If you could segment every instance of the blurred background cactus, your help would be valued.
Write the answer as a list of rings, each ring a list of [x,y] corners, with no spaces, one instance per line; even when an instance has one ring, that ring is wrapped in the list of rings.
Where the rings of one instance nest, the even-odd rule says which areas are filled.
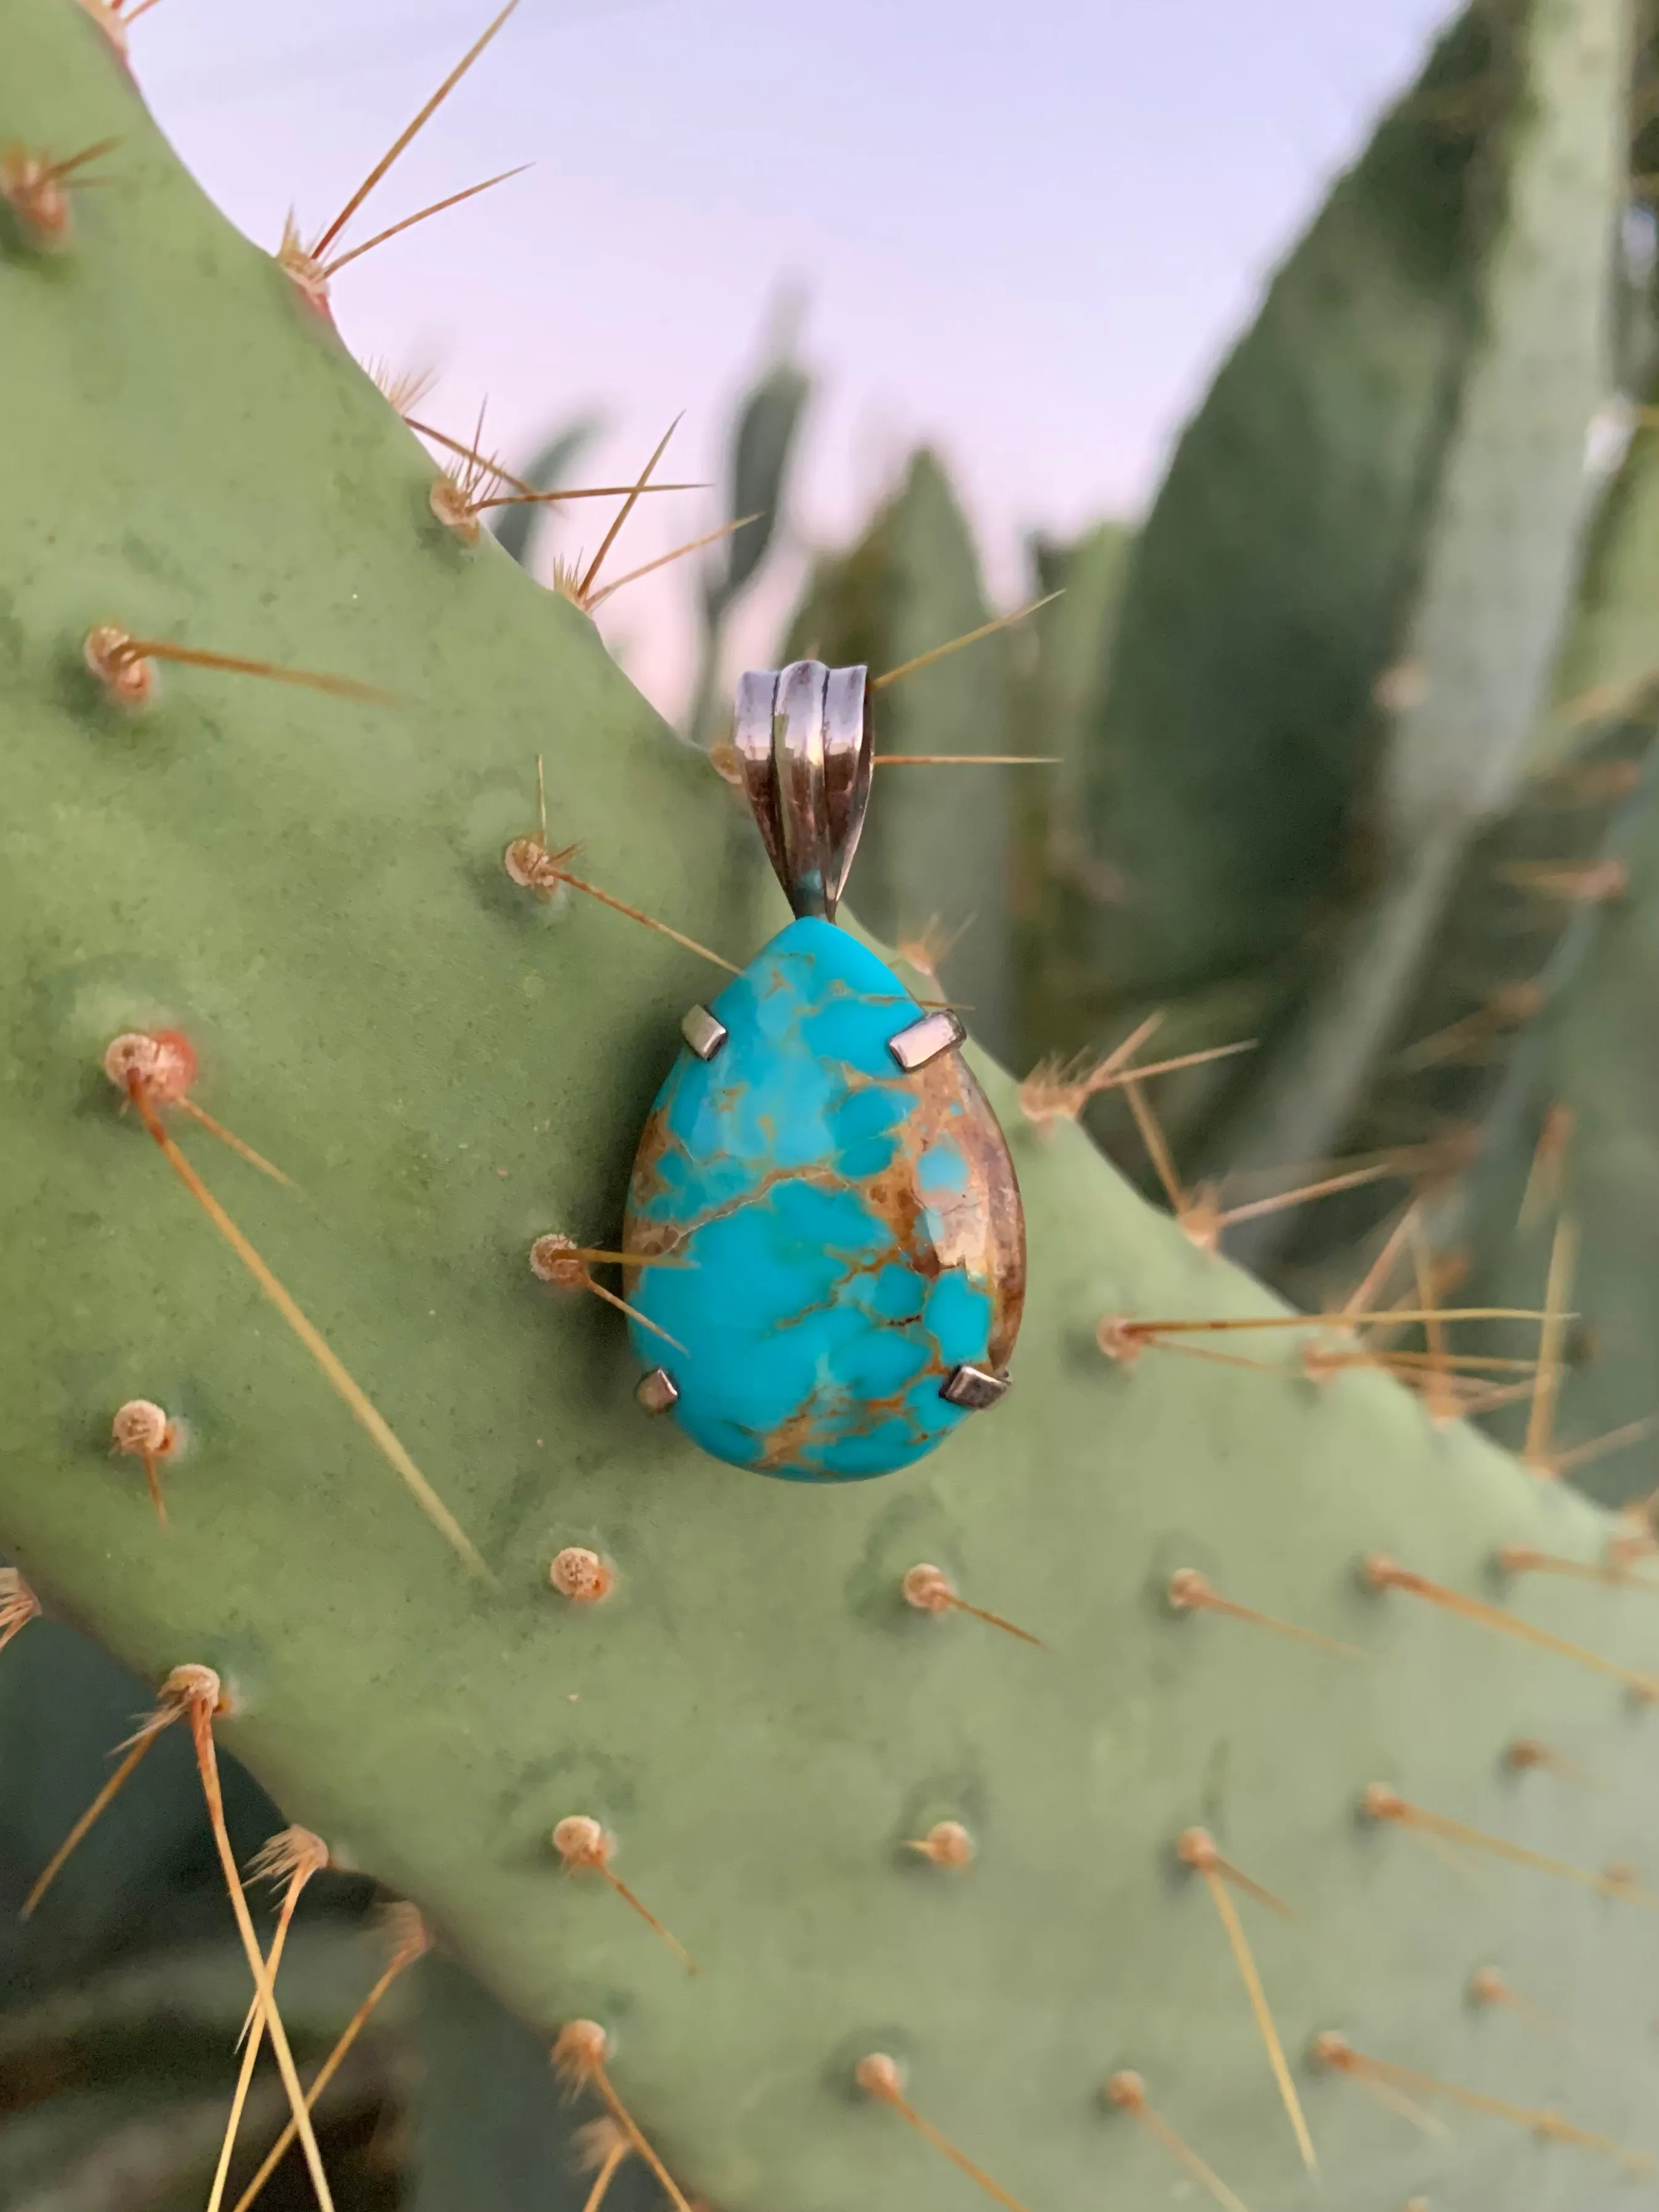
[[[1054,763],[891,785],[857,888],[862,912],[891,941],[934,935],[947,984],[1015,1065],[1085,1067],[1153,1014],[1160,1058],[1254,1039],[1253,1049],[1193,1069],[1159,1093],[1164,1127],[1188,1179],[1241,1202],[1392,1157],[1401,1171],[1316,1205],[1240,1221],[1228,1250],[1316,1305],[1415,1191],[1468,1284],[1542,1286],[1536,1234],[1515,1255],[1512,1219],[1543,1129],[1601,1126],[1589,1100],[1643,1095],[1632,878],[1659,697],[1659,483],[1655,468],[1655,46],[1650,12],[1607,5],[1474,5],[1450,20],[1421,70],[1285,260],[1175,448],[1163,486],[1138,527],[1107,519],[1066,547],[1032,538],[1027,596],[1062,595],[1025,623],[920,673],[883,705],[878,744],[898,751],[1026,753]],[[820,557],[777,648],[891,667],[988,618],[980,557],[939,455],[921,450],[855,545]],[[1581,1301],[1606,1310],[1574,1328],[1562,1415],[1586,1438],[1659,1410],[1641,1291],[1659,1251],[1650,1210],[1629,1204],[1649,1152],[1625,1122],[1563,1158],[1608,1187],[1583,1202]],[[1085,1106],[1094,1135],[1152,1193],[1159,1186],[1121,1089]],[[1644,1496],[1659,1477],[1659,1443],[1643,1432],[1583,1478],[1602,1496]]]
[[[544,495],[564,486],[583,452],[590,446],[601,426],[596,417],[584,417],[554,431],[517,473],[522,484],[533,495]],[[522,565],[530,565],[534,559],[538,539],[557,509],[548,505],[527,502],[498,508],[492,526],[498,542]]]
[[[732,425],[727,456],[727,522],[732,533],[706,561],[699,580],[702,621],[696,672],[684,726],[692,742],[710,746],[729,732],[729,669],[725,657],[728,620],[736,602],[752,586],[775,548],[786,509],[792,464],[811,395],[811,380],[797,358],[804,301],[787,292],[775,306],[762,374],[741,400]]]
[[[1024,1076],[1030,1121],[1074,1118],[1142,1190],[1310,1312],[1336,1305],[1404,1225],[1419,1240],[1389,1286],[1402,1302],[1553,1308],[1548,1390],[1462,1392],[1455,1408],[1607,1503],[1642,1507],[1659,1480],[1659,830],[1649,758],[1659,723],[1659,392],[1653,293],[1659,65],[1651,10],[1620,0],[1481,0],[1457,15],[1284,263],[1181,438],[1149,512],[1028,544],[1028,575],[999,605],[948,458],[926,444],[910,454],[850,544],[816,548],[775,654],[867,663],[878,678],[982,631],[879,696],[878,750],[967,763],[884,772],[852,890],[860,919],[965,1008],[977,1038]],[[211,2176],[247,1984],[182,1732],[163,1741],[64,1875],[51,1917],[10,1917],[153,1690],[61,1620],[33,1623],[0,1660],[0,2200],[37,2212],[196,2205]],[[376,2015],[318,2114],[339,2207],[575,2212],[593,2188],[592,2106],[562,2103],[547,2077],[545,2044],[448,1955],[423,1958]],[[696,561],[697,664],[681,727],[688,746],[715,753],[726,735],[734,618],[794,542],[790,485],[816,383],[798,303],[783,301],[730,429],[720,520],[739,527]],[[314,2063],[351,2016],[385,1948],[373,1874],[333,1871],[307,1892],[282,1987],[295,2056]],[[1441,2205],[1614,2204],[1623,2185],[1532,2195],[1531,2172],[1456,2165]],[[1200,1059],[1161,1084],[1151,1150],[1144,1095],[1091,1079],[1110,1052],[1156,1017],[1155,1056]],[[1393,1540],[1477,1528],[1497,1479],[1471,1447],[1443,1529],[1415,1490]],[[571,487],[598,421],[583,415],[514,465],[534,494]],[[244,1863],[283,1823],[272,1799],[228,1758],[228,1820]],[[1417,2167],[1389,2153],[1325,2201],[1390,2212],[1417,2186]],[[525,501],[494,512],[499,544],[535,574],[562,510]],[[12,173],[0,250],[0,306],[40,262]],[[228,2204],[284,2121],[280,2087],[261,2072]],[[1393,1333],[1403,1382],[1452,1384],[1433,1322]],[[1281,1449],[1247,1398],[1204,1398],[1214,1436]],[[1551,1495],[1562,1547],[1593,1571],[1608,1530]],[[663,2201],[641,2160],[627,2160],[605,2201],[616,2212]],[[274,2209],[312,2201],[297,2150],[261,2200]],[[744,897],[701,885],[705,927],[739,932]],[[51,0],[0,0],[0,88],[9,36]],[[1498,1369],[1516,1341],[1498,1323],[1459,1340]],[[933,1795],[982,1787],[965,1723],[959,1763]],[[867,1534],[871,1561],[909,1539],[902,1512]],[[1052,1168],[1030,1127],[1020,1169],[1041,1191]],[[1370,1413],[1339,1434],[1346,1451],[1403,1416]],[[1189,1252],[1148,1245],[1184,1297]],[[623,2012],[649,2007],[621,1969],[607,1985]],[[1223,1801],[1229,1739],[1218,1735],[1206,1788]],[[1349,1186],[1279,1212],[1275,1195],[1331,1182]],[[1632,1558],[1650,1540],[1640,1512],[1616,1526]],[[1420,1990],[1401,1970],[1393,2016],[1408,2022]],[[1576,1922],[1559,2000],[1592,1939]],[[1301,2203],[1294,2180],[1252,2204]]]

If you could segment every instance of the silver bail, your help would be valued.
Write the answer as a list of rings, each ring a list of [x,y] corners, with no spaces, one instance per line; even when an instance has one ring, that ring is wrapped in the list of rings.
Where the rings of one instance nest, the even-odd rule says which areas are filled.
[[[833,921],[861,833],[870,793],[872,752],[865,666],[830,669],[817,660],[796,661],[780,672],[750,672],[738,680],[734,720],[734,745],[746,795],[775,872],[797,917],[816,916]]]

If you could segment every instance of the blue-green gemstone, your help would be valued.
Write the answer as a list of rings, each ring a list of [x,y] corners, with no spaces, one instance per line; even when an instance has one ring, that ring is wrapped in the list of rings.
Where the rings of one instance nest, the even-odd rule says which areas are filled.
[[[657,1097],[641,1142],[630,1190],[623,1249],[687,1263],[629,1269],[629,1299],[651,1328],[632,1323],[633,1347],[647,1368],[664,1368],[678,1389],[673,1416],[700,1448],[720,1459],[782,1478],[836,1480],[881,1475],[921,1458],[969,1415],[940,1395],[959,1364],[1001,1372],[1017,1334],[1024,1288],[1024,1237],[1018,1189],[1002,1132],[958,1052],[951,1049],[914,1073],[898,1067],[889,1042],[925,1012],[890,969],[842,929],[810,917],[786,927],[711,1005],[729,1035],[709,1061],[684,1050]]]

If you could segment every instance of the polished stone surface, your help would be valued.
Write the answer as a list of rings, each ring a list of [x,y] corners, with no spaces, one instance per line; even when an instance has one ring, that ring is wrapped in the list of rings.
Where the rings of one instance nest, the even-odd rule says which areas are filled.
[[[1024,1294],[1024,1243],[1018,1189],[1004,1138],[977,1085],[955,1049],[908,1074],[895,1063],[888,1041],[924,1011],[888,967],[844,930],[811,918],[788,926],[710,1006],[730,1035],[708,1062],[683,1051],[654,1103],[635,1158],[623,1249],[692,1263],[629,1268],[629,1301],[670,1339],[631,1323],[634,1347],[643,1365],[665,1368],[680,1391],[672,1416],[703,1449],[723,1460],[786,1478],[836,1480],[884,1474],[927,1454],[971,1414],[940,1396],[941,1385],[963,1361],[1000,1371],[1012,1350]]]

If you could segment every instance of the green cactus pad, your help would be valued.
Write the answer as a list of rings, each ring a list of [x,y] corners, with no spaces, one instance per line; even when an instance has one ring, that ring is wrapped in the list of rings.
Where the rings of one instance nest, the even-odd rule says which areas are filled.
[[[1299,2072],[1312,2033],[1620,2135],[1647,2127],[1651,1914],[1496,1859],[1450,1866],[1416,1836],[1355,1819],[1370,1782],[1587,1869],[1653,1852],[1652,1720],[1610,1680],[1400,1594],[1365,1595],[1354,1570],[1373,1551],[1473,1593],[1502,1541],[1590,1559],[1607,1524],[1375,1375],[1308,1382],[1284,1333],[1226,1340],[1267,1373],[1151,1350],[1127,1365],[1097,1348],[1102,1316],[1273,1312],[1266,1295],[1140,1204],[1073,1130],[1024,1127],[1006,1078],[981,1071],[1010,1133],[1030,1217],[1031,1294],[1012,1398],[911,1473],[822,1494],[714,1465],[637,1411],[621,1319],[535,1281],[526,1253],[541,1231],[611,1243],[641,1118],[712,970],[580,896],[543,903],[503,872],[502,847],[532,827],[536,756],[545,756],[553,843],[582,842],[581,873],[743,963],[782,917],[729,793],[628,688],[587,623],[488,540],[464,549],[430,515],[433,466],[276,264],[211,210],[161,143],[105,39],[72,0],[0,0],[0,136],[63,155],[112,135],[114,187],[82,197],[70,246],[48,260],[9,237],[0,265],[0,416],[7,427],[0,596],[8,858],[1,881],[6,1403],[0,1535],[50,1603],[151,1679],[185,1660],[220,1668],[240,1701],[222,1730],[289,1814],[422,1905],[447,1942],[544,2035],[580,2015],[611,2032],[615,2082],[686,2187],[726,2212],[957,2211],[972,2183],[850,2079],[872,2049],[900,2060],[915,2106],[1034,2212],[1160,2202],[1182,2177],[1154,2136],[1099,2098],[1115,2068],[1138,2068],[1155,2107],[1251,2206],[1390,2208],[1420,2191],[1442,2212],[1622,2203],[1617,2165],[1473,2115],[1431,2139],[1341,2079]],[[469,1577],[100,1073],[117,1032],[180,1030],[200,1056],[199,1103],[299,1184],[284,1190],[174,1114],[177,1141],[392,1424],[495,1575]],[[1196,1820],[1297,1919],[1243,1909],[1321,2152],[1322,2177],[1305,2179],[1215,1912],[1170,1847]],[[383,686],[403,703],[376,707],[200,667],[168,665],[145,714],[107,705],[81,653],[103,624]],[[1516,1611],[1638,1665],[1659,1643],[1643,1599],[1534,1577]],[[615,1832],[618,1871],[699,1962],[694,1977],[598,1876],[563,1874],[549,1831],[577,1813]],[[139,1396],[185,1425],[159,1528],[136,1464],[108,1453],[112,1413]],[[1230,1599],[1360,1647],[1355,1660],[1162,1601],[1183,1565]],[[923,1560],[1042,1644],[904,1604],[901,1578]],[[1495,1961],[1520,1996],[1585,2025],[1578,2043],[1466,2003],[1469,1972]],[[613,1563],[614,1593],[574,1607],[548,1587],[549,1560],[574,1545]],[[1618,1778],[1616,1790],[1502,1765],[1517,1735]],[[952,1872],[906,1849],[942,1819],[970,1830],[975,1863]]]

